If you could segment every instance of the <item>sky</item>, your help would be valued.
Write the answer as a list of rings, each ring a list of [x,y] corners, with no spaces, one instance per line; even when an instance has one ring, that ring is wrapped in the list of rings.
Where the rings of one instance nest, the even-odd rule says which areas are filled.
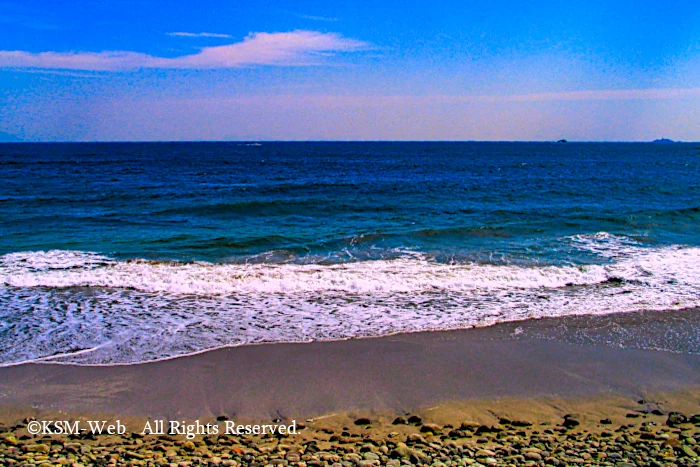
[[[394,0],[350,1],[126,0],[99,2],[83,0],[0,0],[0,139],[18,138],[27,141],[329,140],[500,140],[647,141],[663,137],[685,141],[700,141],[700,1],[607,0],[457,1]]]

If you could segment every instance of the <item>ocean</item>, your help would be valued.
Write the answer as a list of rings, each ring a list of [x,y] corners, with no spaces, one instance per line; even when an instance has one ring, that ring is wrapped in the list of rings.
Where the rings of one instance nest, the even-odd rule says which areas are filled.
[[[102,365],[137,363],[195,353],[219,347],[269,342],[299,342],[378,336],[392,333],[466,328],[538,318],[654,310],[678,310],[700,306],[700,144],[585,143],[230,143],[0,144],[0,366],[32,361]]]

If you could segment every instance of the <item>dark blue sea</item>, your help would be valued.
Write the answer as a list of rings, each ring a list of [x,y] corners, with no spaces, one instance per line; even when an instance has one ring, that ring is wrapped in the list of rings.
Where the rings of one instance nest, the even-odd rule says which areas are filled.
[[[0,144],[0,365],[37,360],[89,364],[133,363],[183,355],[223,346],[257,343],[344,339],[409,331],[466,328],[534,318],[650,310],[674,310],[700,306],[700,144],[554,143],[365,143]]]

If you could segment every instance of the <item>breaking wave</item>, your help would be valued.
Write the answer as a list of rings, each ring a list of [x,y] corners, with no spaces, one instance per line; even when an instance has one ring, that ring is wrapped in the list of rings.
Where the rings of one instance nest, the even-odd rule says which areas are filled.
[[[601,258],[601,264],[529,266],[503,264],[443,263],[413,251],[391,260],[358,261],[339,264],[238,264],[159,262],[140,260],[119,260],[95,253],[72,251],[20,252],[0,256],[0,363],[5,365],[37,360],[84,364],[114,364],[142,362],[188,354],[218,347],[268,342],[291,342],[341,339],[426,330],[465,328],[534,318],[647,310],[677,309],[700,306],[700,248],[673,246],[649,249],[633,239],[602,233],[561,239],[567,247],[592,252]]]

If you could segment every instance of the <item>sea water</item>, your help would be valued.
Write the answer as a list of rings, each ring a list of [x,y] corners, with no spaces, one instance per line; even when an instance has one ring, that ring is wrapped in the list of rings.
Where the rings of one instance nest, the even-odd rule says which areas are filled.
[[[94,364],[135,363],[189,354],[223,346],[353,338],[411,331],[467,328],[535,318],[652,310],[677,310],[700,306],[700,144],[550,143],[229,143],[73,144],[0,144],[0,365],[34,361]]]

